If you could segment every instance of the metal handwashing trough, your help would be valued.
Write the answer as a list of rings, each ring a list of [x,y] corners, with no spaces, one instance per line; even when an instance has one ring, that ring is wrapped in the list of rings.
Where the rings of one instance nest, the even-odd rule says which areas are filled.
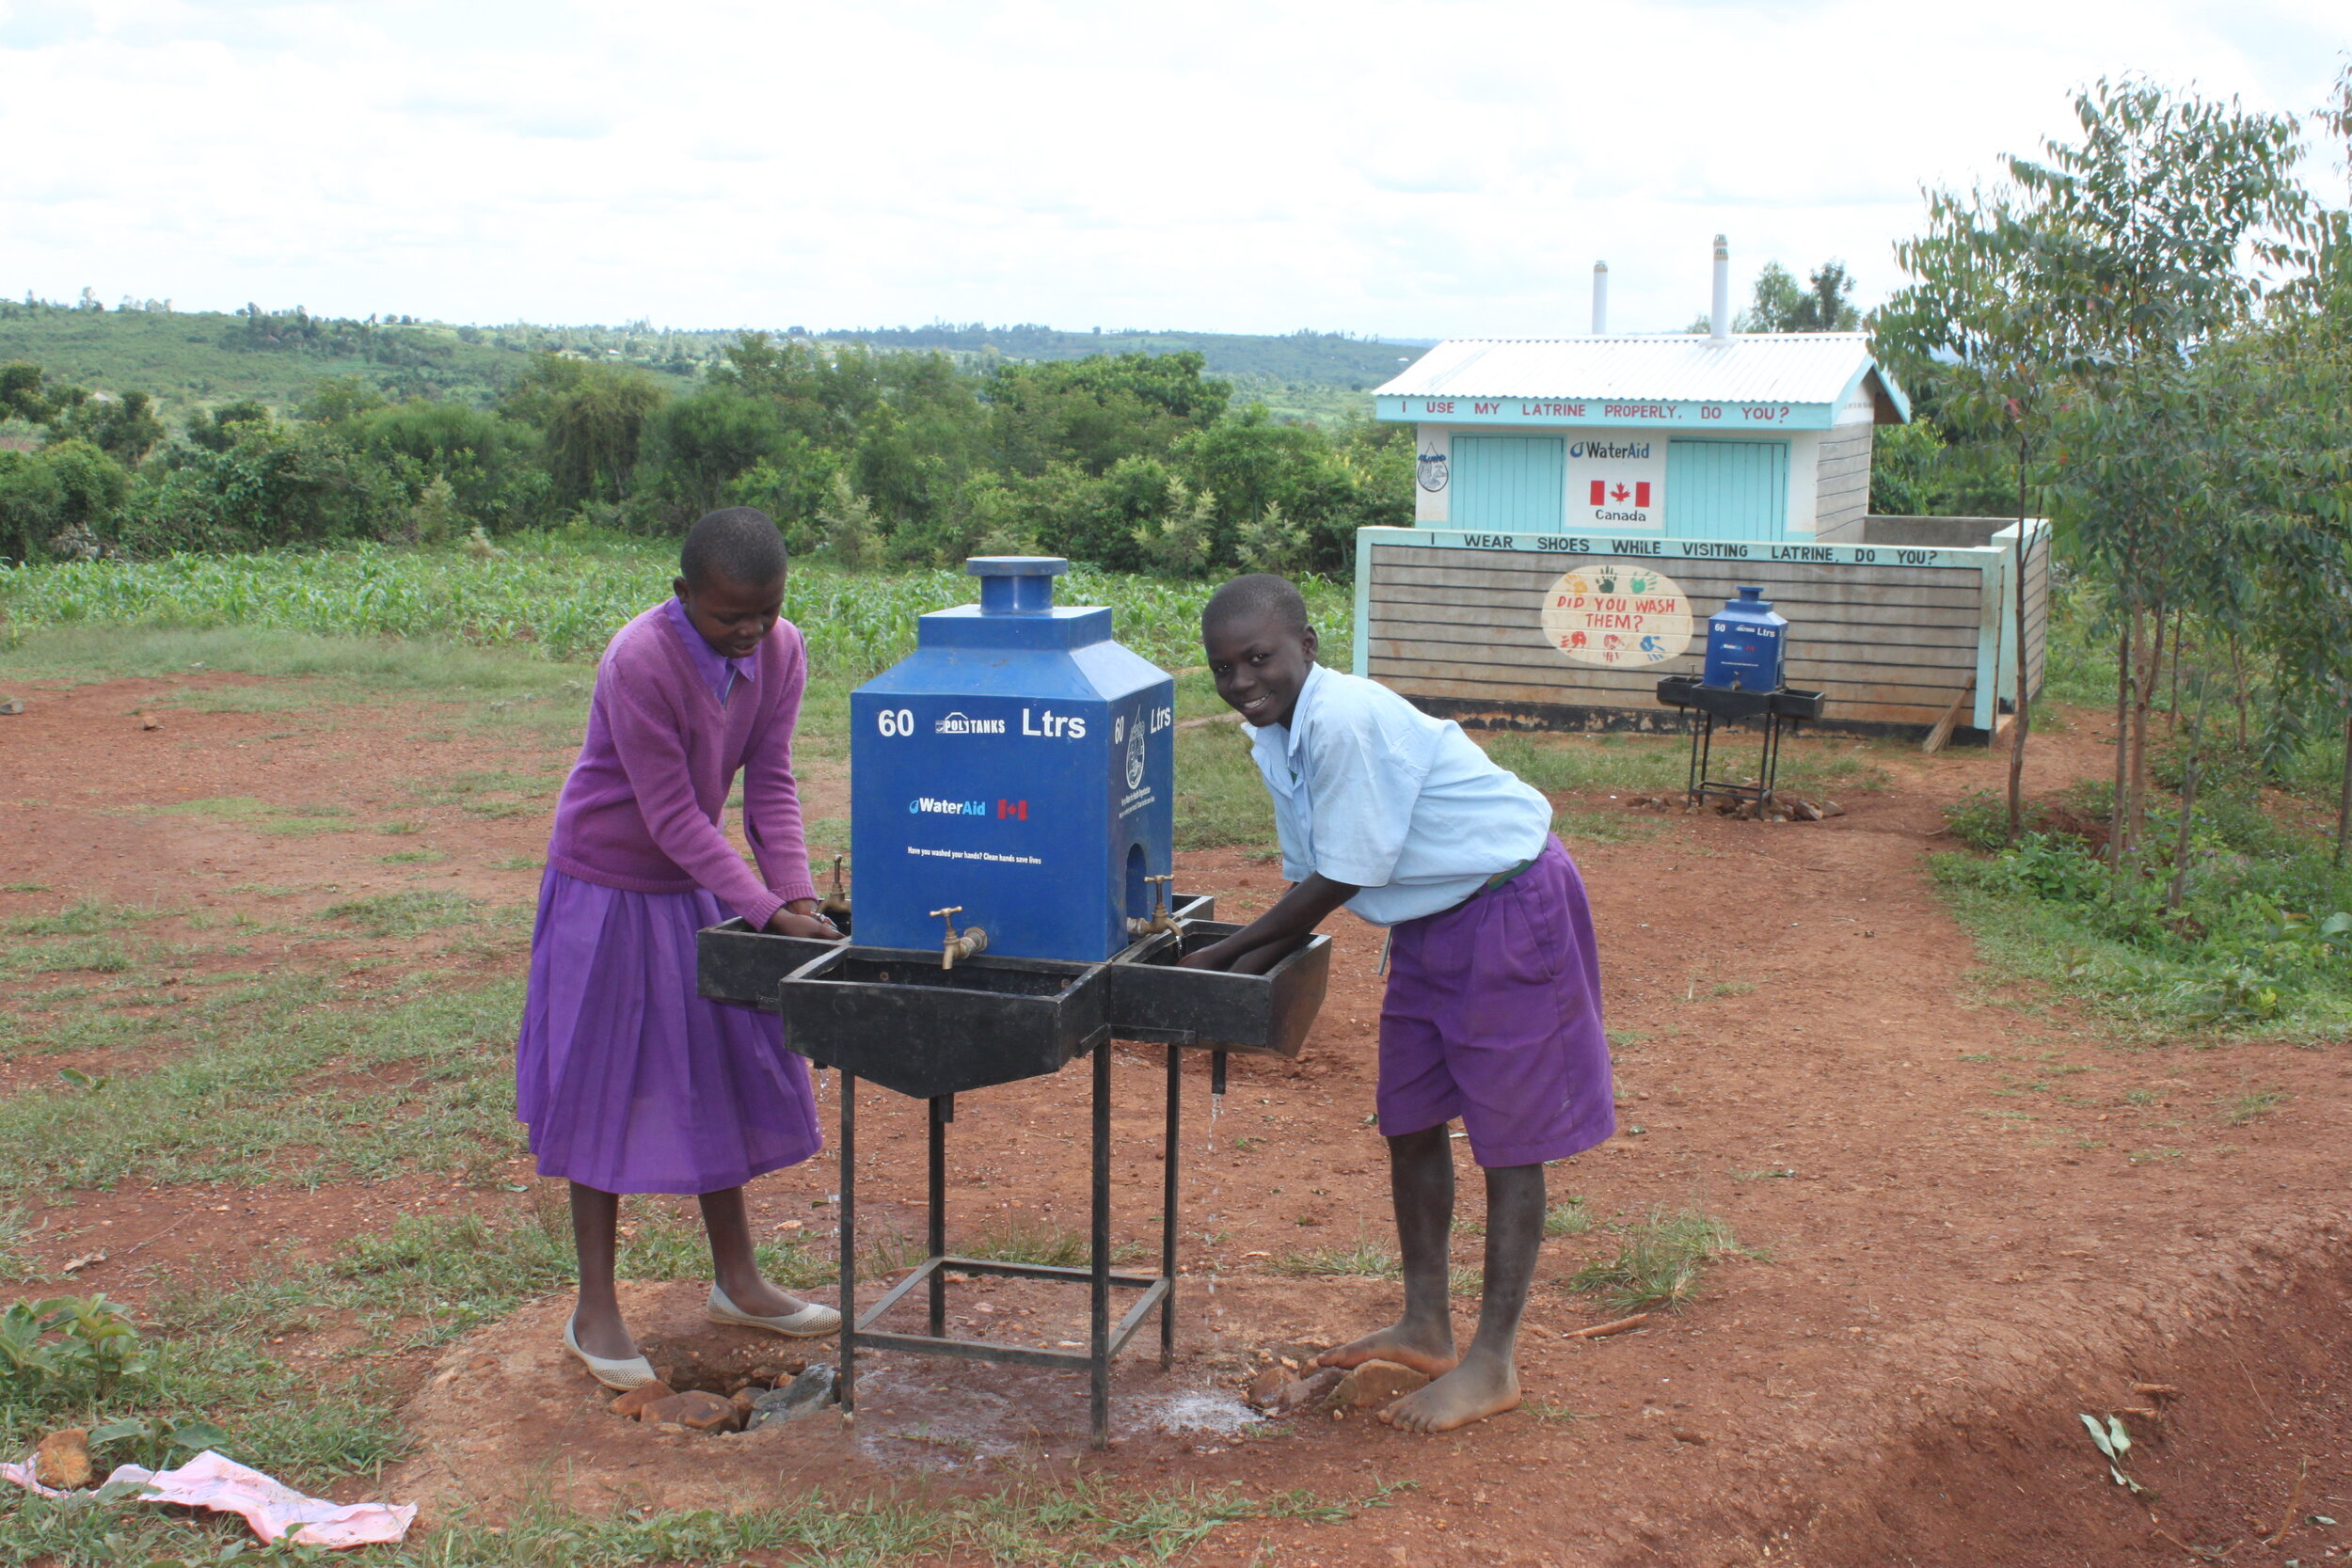
[[[1109,964],[1111,1032],[1119,1038],[1215,1051],[1296,1058],[1324,999],[1329,975],[1331,938],[1311,933],[1263,975],[1177,968],[1177,960],[1244,928],[1240,925],[1205,919],[1180,919],[1177,933],[1158,933],[1134,945]]]
[[[977,955],[943,969],[937,950],[834,947],[783,977],[778,993],[789,1047],[809,1059],[909,1096],[923,1099],[958,1094],[1057,1071],[1110,1031],[1108,964]]]

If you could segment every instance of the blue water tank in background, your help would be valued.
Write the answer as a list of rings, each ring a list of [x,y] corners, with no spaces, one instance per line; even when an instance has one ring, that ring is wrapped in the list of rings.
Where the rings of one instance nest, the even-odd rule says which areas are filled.
[[[916,652],[851,694],[852,838],[855,940],[860,946],[937,948],[946,923],[928,911],[960,904],[957,925],[983,928],[990,955],[1097,961],[1129,945],[1127,919],[1152,913],[1152,878],[1172,870],[1173,677],[1113,641],[1109,609],[1054,606],[1053,580],[1069,563],[1055,558],[986,557],[968,560],[965,570],[980,578],[981,601],[920,616]]]
[[[1788,621],[1761,598],[1761,587],[1740,586],[1737,597],[1709,618],[1703,683],[1708,687],[1754,691],[1774,691],[1783,686]]]

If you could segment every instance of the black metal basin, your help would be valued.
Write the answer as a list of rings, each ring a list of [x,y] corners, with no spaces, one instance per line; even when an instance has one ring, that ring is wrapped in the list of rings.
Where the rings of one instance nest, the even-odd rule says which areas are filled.
[[[1178,968],[1176,960],[1243,928],[1238,925],[1197,918],[1180,922],[1180,932],[1159,934],[1132,947],[1110,964],[1110,1019],[1113,1034],[1122,1039],[1296,1058],[1324,999],[1329,974],[1331,938],[1312,934],[1262,976]]]
[[[739,917],[697,933],[697,990],[707,1000],[753,1006],[773,1012],[777,1006],[777,990],[784,977],[823,954],[844,949],[844,942],[787,937],[755,929]]]
[[[943,970],[937,951],[833,946],[784,978],[775,994],[786,1022],[787,1045],[810,1059],[918,1099],[953,1094],[1051,1073],[1094,1044],[1107,1031],[1108,965],[978,955]]]

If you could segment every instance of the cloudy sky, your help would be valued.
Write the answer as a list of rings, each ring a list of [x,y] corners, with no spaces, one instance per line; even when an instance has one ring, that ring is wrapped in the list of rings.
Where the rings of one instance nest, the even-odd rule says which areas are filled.
[[[0,0],[0,293],[171,298],[181,309],[302,305],[336,315],[400,311],[449,320],[838,326],[946,320],[1426,335],[1582,331],[1593,261],[1613,265],[1613,326],[1677,328],[1705,308],[1708,237],[1727,231],[1740,276],[1772,256],[1795,268],[1842,257],[1872,298],[1893,282],[1889,243],[1915,228],[1921,182],[1965,182],[2068,125],[2071,90],[2097,74],[2135,71],[2273,110],[2315,107],[2352,43],[2344,0],[2067,0],[1933,8],[1872,0],[1256,0],[1252,1],[874,0],[818,8],[797,0],[389,0],[319,5],[241,0]],[[2312,173],[2340,201],[2344,171],[2329,159]]]

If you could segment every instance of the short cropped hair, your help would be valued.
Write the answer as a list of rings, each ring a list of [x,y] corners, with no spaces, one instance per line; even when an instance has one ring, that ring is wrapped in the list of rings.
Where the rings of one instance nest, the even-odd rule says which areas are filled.
[[[1216,591],[1205,604],[1200,618],[1204,633],[1211,627],[1248,616],[1270,615],[1290,631],[1304,637],[1312,628],[1302,594],[1293,583],[1278,575],[1253,574],[1232,579]]]
[[[763,585],[785,577],[788,563],[787,546],[778,528],[765,513],[751,507],[735,507],[710,512],[696,521],[688,532],[681,547],[680,571],[690,587],[702,587],[717,578],[746,585]]]

